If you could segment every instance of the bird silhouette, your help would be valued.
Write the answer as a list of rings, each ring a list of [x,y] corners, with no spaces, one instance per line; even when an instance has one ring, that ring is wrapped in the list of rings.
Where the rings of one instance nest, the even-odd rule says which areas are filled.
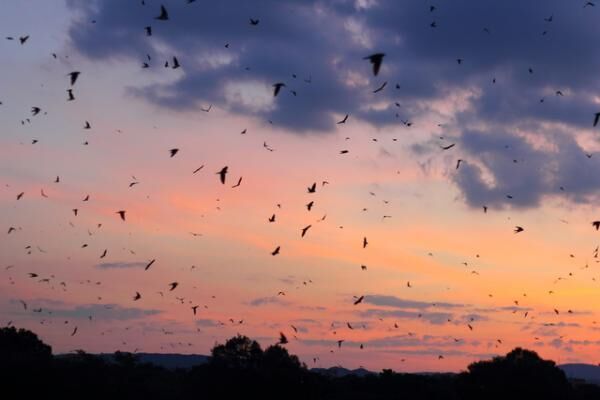
[[[273,91],[274,96],[277,96],[279,93],[281,89],[281,88],[286,86],[285,83],[283,83],[279,82],[272,85],[274,88],[274,93]]]
[[[159,16],[155,17],[156,20],[159,20],[164,21],[169,20],[169,15],[167,9],[163,6],[165,5],[161,5],[160,13]]]
[[[594,118],[593,127],[596,127],[597,126],[599,121],[600,121],[600,112],[598,112],[594,114]]]
[[[144,270],[148,270],[155,262],[157,260],[153,259],[145,266]]]
[[[219,172],[216,173],[219,175],[221,183],[224,184],[225,184],[226,179],[226,175],[228,172],[228,166],[224,166]]]
[[[385,82],[379,87],[373,91],[373,93],[377,93],[381,91],[386,87],[387,83],[387,81]]]
[[[70,72],[68,75],[70,78],[70,85],[73,86],[76,82],[80,74],[80,71],[72,71],[74,72]]]
[[[370,55],[362,58],[365,60],[369,60],[369,61],[372,65],[372,69],[374,77],[375,76],[377,76],[380,70],[385,53],[375,53]]]
[[[242,177],[241,176],[238,180],[238,182],[234,185],[230,187],[232,188],[236,188],[240,186],[242,181]]]
[[[280,337],[278,343],[278,344],[283,345],[287,344],[289,343],[287,337],[283,334],[285,333],[280,332]]]
[[[301,237],[304,237],[308,230],[309,229],[310,229],[312,225],[309,225],[307,226],[303,228],[302,227],[301,233]]]

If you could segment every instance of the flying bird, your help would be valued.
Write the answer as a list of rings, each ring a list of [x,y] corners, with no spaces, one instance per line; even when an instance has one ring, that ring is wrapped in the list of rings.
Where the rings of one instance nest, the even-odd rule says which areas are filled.
[[[525,230],[523,229],[525,228],[519,227],[521,226],[516,226],[514,230],[514,233],[519,233]]]
[[[345,124],[349,116],[347,113],[344,118],[341,120],[336,123],[338,124]]]
[[[80,71],[73,71],[66,75],[70,77],[70,85],[73,86],[77,80],[80,74]]]
[[[373,91],[373,93],[377,93],[381,91],[386,87],[387,83],[387,81],[385,81],[382,85]]]
[[[288,342],[288,340],[286,336],[281,332],[280,331],[280,336],[278,344],[283,345],[287,344]]]
[[[153,259],[145,266],[145,270],[147,270],[154,264],[156,260],[154,259]]]
[[[374,76],[377,76],[379,72],[382,62],[383,58],[385,55],[385,53],[375,53],[373,54],[362,58],[365,60],[370,60],[368,61],[372,64],[372,68]]]
[[[281,83],[276,83],[272,85],[274,88],[274,97],[278,95],[281,89],[281,88],[286,86],[285,83],[283,83],[279,82]]]
[[[359,297],[355,300],[353,304],[356,305],[360,304],[364,299],[364,296],[361,296]]]
[[[180,284],[177,282],[173,282],[169,284],[170,288],[169,290],[172,291]]]
[[[279,254],[280,252],[280,246],[277,246],[271,253],[272,256],[275,256]]]
[[[165,5],[161,5],[161,11],[159,16],[155,17],[156,20],[160,20],[165,21],[169,19],[169,17],[168,12],[164,6]]]
[[[310,229],[312,225],[309,225],[303,228],[302,229],[301,237],[304,237],[306,233],[308,230],[309,229]]]
[[[226,175],[228,172],[228,166],[224,166],[220,171],[215,174],[218,174],[220,176],[220,180],[222,184],[225,184],[226,176]]]
[[[121,210],[116,212],[118,215],[119,213],[120,218],[124,221],[126,220],[125,215],[126,215],[126,211],[124,210]]]
[[[240,186],[242,181],[242,177],[240,177],[237,183],[230,188],[236,188]]]
[[[170,156],[171,158],[175,156],[179,151],[179,149],[178,148],[174,148],[169,150],[170,154]]]

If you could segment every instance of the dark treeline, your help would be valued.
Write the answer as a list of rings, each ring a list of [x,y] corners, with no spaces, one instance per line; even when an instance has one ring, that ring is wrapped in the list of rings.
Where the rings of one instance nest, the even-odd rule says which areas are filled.
[[[81,351],[65,356],[53,356],[51,348],[30,331],[10,327],[0,329],[0,379],[3,395],[17,395],[21,398],[42,398],[127,399],[302,399],[445,399],[600,399],[600,386],[569,382],[563,372],[551,361],[543,360],[534,352],[518,348],[504,356],[471,364],[466,372],[458,374],[437,374],[425,375],[396,373],[390,370],[362,377],[352,376],[334,377],[312,372],[293,355],[280,345],[274,345],[263,350],[257,342],[243,336],[233,337],[224,344],[214,346],[208,363],[186,370],[170,370],[150,364],[139,363],[134,354],[118,352],[110,360]]]

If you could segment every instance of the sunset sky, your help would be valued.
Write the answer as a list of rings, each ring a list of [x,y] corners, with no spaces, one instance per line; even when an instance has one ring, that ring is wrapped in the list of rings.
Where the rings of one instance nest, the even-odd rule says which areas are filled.
[[[0,324],[32,329],[58,353],[83,349],[89,352],[127,351],[208,354],[213,345],[239,333],[258,340],[264,347],[277,342],[282,331],[291,342],[285,346],[310,367],[338,365],[402,371],[461,371],[471,362],[524,346],[556,361],[597,363],[600,358],[600,267],[597,256],[600,233],[591,223],[600,219],[600,124],[593,126],[600,104],[600,53],[594,50],[600,33],[600,6],[585,6],[585,1],[395,0],[161,0],[5,0],[0,18],[0,299]],[[386,53],[377,76],[365,56]],[[169,20],[157,20],[162,4],[168,10]],[[216,173],[228,166],[225,185]],[[81,72],[73,86],[67,74]],[[274,83],[286,84],[274,97]],[[116,212],[126,210],[125,222]]]

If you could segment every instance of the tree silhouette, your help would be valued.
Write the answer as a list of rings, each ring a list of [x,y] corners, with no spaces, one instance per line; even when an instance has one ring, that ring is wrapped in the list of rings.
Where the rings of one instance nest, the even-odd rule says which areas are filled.
[[[277,370],[281,371],[283,370],[291,372],[296,372],[305,366],[302,365],[296,355],[290,355],[287,350],[287,349],[279,345],[272,345],[265,350],[262,357],[262,368],[269,370]]]
[[[52,359],[52,350],[50,346],[42,342],[35,333],[24,329],[17,329],[13,327],[0,328],[0,354],[3,367],[16,367],[21,366],[44,365],[48,364]]]
[[[256,368],[259,366],[263,352],[260,346],[257,342],[239,334],[227,340],[225,344],[214,346],[211,352],[211,364],[218,366],[231,368],[244,369]]]
[[[263,351],[258,343],[245,336],[238,335],[221,344],[214,345],[210,362],[190,369],[171,370],[139,361],[138,357],[132,353],[116,352],[113,356],[88,354],[80,350],[68,355],[52,356],[50,346],[45,344],[33,333],[24,329],[4,328],[0,330],[0,375],[2,383],[2,394],[7,398],[14,396],[29,398],[49,397],[55,398],[89,397],[93,398],[164,399],[229,398],[354,400],[399,398],[432,400],[517,399],[583,400],[600,398],[600,387],[579,381],[572,383],[567,380],[564,373],[551,361],[541,359],[535,352],[518,348],[504,356],[473,363],[461,374],[415,374],[397,373],[390,369],[364,376],[349,375],[341,377],[311,371],[284,347],[278,344],[270,346]]]
[[[468,373],[461,374],[460,378],[465,398],[470,399],[505,399],[512,397],[535,399],[566,399],[571,389],[570,385],[563,371],[557,367],[553,361],[543,360],[535,352],[517,348],[509,352],[506,356],[496,357],[489,361],[481,361],[473,363],[468,367]]]

